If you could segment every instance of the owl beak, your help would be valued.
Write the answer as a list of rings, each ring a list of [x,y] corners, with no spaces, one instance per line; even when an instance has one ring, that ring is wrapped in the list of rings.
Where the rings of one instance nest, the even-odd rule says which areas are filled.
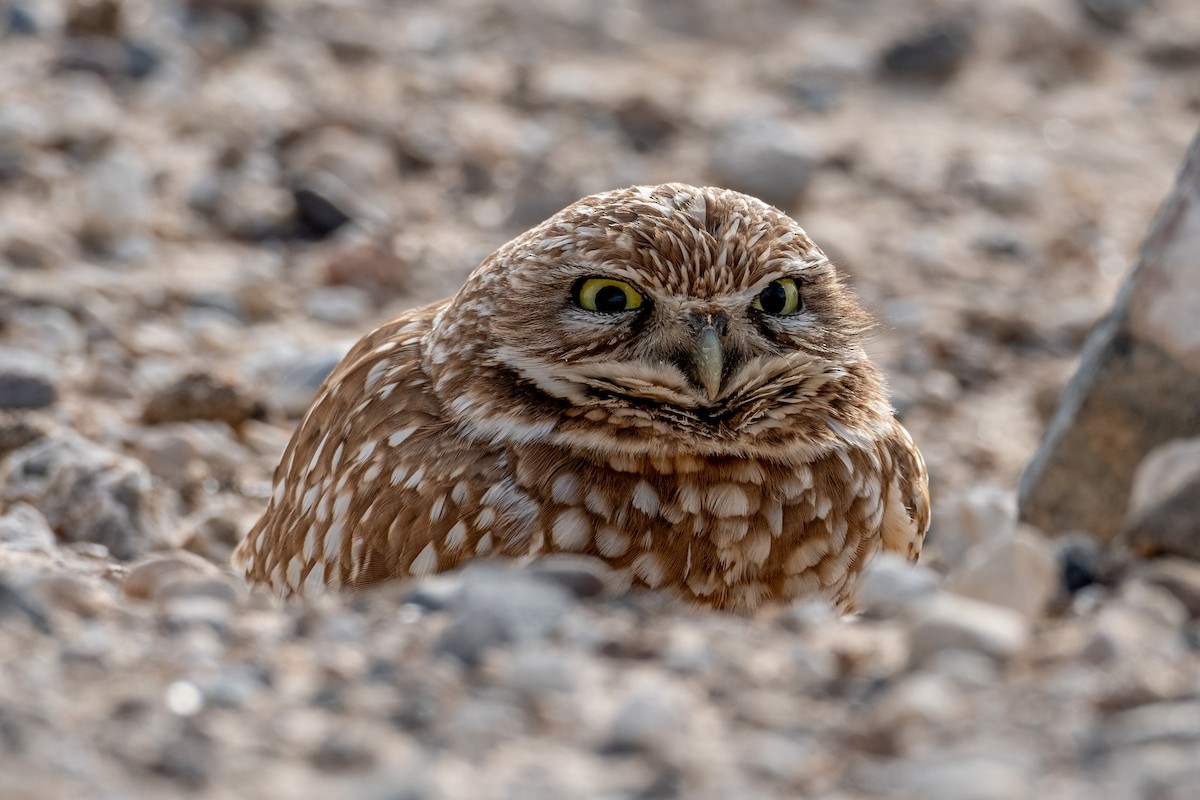
[[[715,401],[720,392],[724,363],[724,354],[719,335],[714,326],[710,324],[701,328],[692,352],[692,359],[696,377],[705,390],[710,402]]]

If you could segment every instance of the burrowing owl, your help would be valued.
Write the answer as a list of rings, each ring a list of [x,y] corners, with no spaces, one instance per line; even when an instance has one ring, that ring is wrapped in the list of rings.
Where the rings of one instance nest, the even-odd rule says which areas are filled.
[[[813,596],[849,608],[860,570],[880,547],[917,558],[930,516],[924,460],[888,405],[883,379],[859,344],[869,321],[822,252],[791,218],[754,198],[721,189],[669,184],[587,196],[504,246],[478,266],[454,298],[408,312],[363,338],[327,379],[282,457],[267,510],[234,555],[250,582],[268,584],[283,596],[443,571],[478,556],[527,558],[560,551],[596,555],[637,585],[668,588],[699,604],[749,611],[766,602]]]

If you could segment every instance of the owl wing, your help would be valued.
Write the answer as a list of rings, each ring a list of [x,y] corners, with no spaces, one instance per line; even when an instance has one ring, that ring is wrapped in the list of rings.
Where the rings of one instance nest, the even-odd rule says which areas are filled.
[[[884,464],[892,464],[892,479],[888,484],[881,530],[882,541],[884,549],[902,554],[914,561],[918,558],[930,521],[930,504],[928,488],[928,477],[924,460],[908,432],[898,421],[893,421],[892,432],[881,441],[881,452]]]
[[[323,587],[360,586],[388,578],[422,575],[447,569],[468,556],[527,549],[536,508],[510,485],[505,452],[466,438],[446,416],[421,365],[421,347],[440,306],[430,306],[401,315],[359,341],[326,380],[292,438],[275,473],[272,494],[266,512],[235,551],[233,562],[251,582],[270,585],[279,595],[310,594]]]

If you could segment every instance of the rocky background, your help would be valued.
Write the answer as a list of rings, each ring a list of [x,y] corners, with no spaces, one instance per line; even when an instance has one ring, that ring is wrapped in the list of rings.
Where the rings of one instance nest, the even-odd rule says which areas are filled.
[[[1111,304],[1178,170],[1200,115],[1200,7],[1192,0],[535,0],[393,3],[382,0],[0,0],[0,798],[338,797],[392,800],[571,798],[1194,798],[1200,786],[1200,476],[1192,395],[1161,390],[1196,378],[1197,268],[1200,176],[1181,184],[1137,275],[1157,276],[1123,292],[1123,309],[1088,347],[1090,362],[1058,404],[1087,336]],[[863,591],[865,614],[849,624],[805,603],[749,619],[688,611],[654,595],[615,596],[594,565],[568,560],[521,571],[482,566],[413,585],[283,607],[246,589],[227,569],[228,553],[261,510],[277,457],[323,375],[356,338],[399,311],[452,293],[476,262],[505,240],[587,192],[664,179],[721,184],[758,195],[792,213],[835,258],[881,323],[870,348],[889,373],[897,407],[929,461],[936,515],[921,568],[880,560]],[[1016,523],[1016,482],[1053,413],[1055,431],[1098,424],[1116,482],[1097,478],[1069,435],[1047,441],[1061,467],[1037,486],[1071,486],[1098,520],[1087,526],[1040,513],[1027,486],[1024,515],[1045,531]],[[1088,417],[1090,392],[1132,351],[1151,378],[1107,397],[1184,399],[1155,406],[1152,442],[1136,430],[1145,410]]]

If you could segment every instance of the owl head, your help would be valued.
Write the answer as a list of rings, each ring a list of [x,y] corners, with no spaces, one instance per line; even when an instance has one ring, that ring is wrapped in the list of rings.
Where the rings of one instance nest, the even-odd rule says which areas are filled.
[[[732,455],[765,447],[815,447],[860,423],[866,405],[870,415],[889,414],[878,373],[866,359],[859,341],[870,322],[823,253],[791,217],[757,199],[728,190],[669,184],[636,187],[586,197],[499,249],[481,264],[437,317],[425,354],[435,392],[471,432],[493,439],[546,440],[594,451],[647,453],[686,445],[694,452]]]

